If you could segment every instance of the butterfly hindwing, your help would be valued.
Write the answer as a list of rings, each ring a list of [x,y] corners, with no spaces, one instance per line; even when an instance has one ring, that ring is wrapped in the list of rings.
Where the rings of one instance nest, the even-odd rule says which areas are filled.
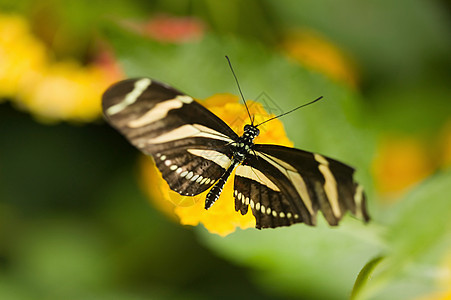
[[[295,223],[303,222],[310,225],[315,225],[316,221],[316,207],[305,204],[291,181],[287,179],[284,173],[272,164],[258,157],[258,152],[254,151],[256,153],[248,156],[241,166],[237,167],[234,186],[236,192],[235,198],[236,210],[240,209],[242,213],[249,204],[256,219],[256,228],[262,228],[288,226]],[[242,199],[243,196],[251,198],[243,203]],[[241,199],[238,197],[241,192],[242,195]]]
[[[221,152],[214,150],[206,149],[199,146],[195,147],[181,147],[173,149],[166,149],[165,151],[159,152],[154,157],[156,164],[162,175],[169,185],[171,189],[182,195],[193,196],[202,193],[208,189],[219,179],[231,162],[231,152],[228,156]]]
[[[232,153],[229,145],[237,136],[224,122],[192,98],[162,83],[146,78],[124,80],[115,84],[104,93],[102,102],[104,115],[109,123],[116,128],[134,145],[143,152],[154,157],[157,166],[172,189],[183,195],[196,195],[208,189],[221,175],[229,163]]]
[[[248,165],[238,165],[234,181],[235,210],[239,211],[243,214],[247,213],[249,206],[256,220],[256,228],[273,228],[283,226],[287,226],[302,221],[299,213],[286,196],[277,188],[268,182],[276,183],[276,180],[269,181],[268,177],[262,177],[258,170]]]
[[[253,178],[253,185],[258,185],[261,189],[266,190],[268,194],[279,193],[279,197],[272,197],[268,205],[272,209],[278,205],[282,210],[273,214],[280,221],[280,215],[286,220],[287,225],[299,222],[303,222],[309,225],[316,225],[316,212],[320,209],[330,225],[337,225],[347,210],[367,221],[369,217],[366,211],[365,196],[361,187],[353,181],[354,170],[348,166],[332,159],[316,154],[296,149],[273,145],[255,145],[253,154],[248,156],[243,164],[252,165],[253,176],[244,176]],[[244,185],[246,181],[238,172],[235,181],[235,190],[239,193],[249,195],[255,187],[249,188]],[[261,212],[252,210],[257,220],[257,227],[274,227],[281,226],[270,219],[257,217]],[[266,199],[267,195],[254,195],[254,207]],[[236,206],[243,212],[242,204],[236,204],[240,201],[235,196]],[[265,177],[260,176],[265,173]]]

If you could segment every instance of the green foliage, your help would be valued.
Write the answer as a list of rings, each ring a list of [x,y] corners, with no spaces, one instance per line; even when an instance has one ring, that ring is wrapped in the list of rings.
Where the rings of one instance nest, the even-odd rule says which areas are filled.
[[[363,300],[375,295],[379,299],[397,299],[396,290],[415,274],[406,267],[411,264],[423,264],[422,258],[429,253],[442,253],[449,227],[442,225],[450,219],[449,213],[451,209],[446,199],[445,182],[449,182],[449,176],[438,175],[413,191],[401,203],[406,207],[400,207],[389,213],[380,211],[373,205],[371,211],[375,217],[372,223],[365,226],[356,220],[348,219],[338,228],[328,228],[322,221],[318,228],[297,226],[275,230],[244,230],[222,239],[199,229],[202,241],[226,259],[254,269],[253,279],[270,292],[290,296],[303,296],[309,299],[344,299],[351,295],[352,284],[356,280],[353,296]],[[369,189],[369,198],[374,201],[369,173],[374,148],[375,134],[378,123],[369,123],[362,120],[363,108],[356,94],[320,75],[289,63],[279,55],[267,51],[260,44],[235,38],[209,36],[201,41],[180,45],[162,44],[118,30],[109,28],[109,35],[129,76],[150,76],[169,83],[199,99],[218,92],[237,92],[235,84],[223,57],[226,53],[232,60],[246,96],[251,98],[263,91],[276,101],[285,110],[307,101],[319,95],[324,95],[325,101],[283,118],[288,134],[298,147],[337,157],[356,166],[360,177]],[[416,274],[415,288],[409,290],[412,295],[430,290],[432,283],[424,276]],[[382,264],[375,257],[380,255],[387,256]],[[384,292],[393,290],[394,295],[388,296]],[[367,266],[358,275],[360,270],[368,262]],[[428,261],[431,266],[438,262]]]
[[[360,292],[365,286],[365,284],[369,281],[372,274],[374,270],[377,266],[383,259],[383,257],[379,256],[369,261],[362,269],[359,273],[355,282],[351,295],[350,299],[353,300],[358,299]]]
[[[211,1],[109,1],[107,6],[103,1],[15,1],[1,0],[0,5],[4,11],[19,12],[32,17],[45,36],[47,20],[63,23],[57,31],[71,57],[86,57],[94,36],[100,35],[111,44],[128,76],[148,76],[170,84],[199,99],[223,92],[239,93],[223,55],[231,57],[246,98],[256,98],[264,91],[283,112],[323,95],[325,100],[282,118],[289,136],[298,148],[322,153],[353,165],[368,194],[372,222],[366,225],[349,216],[336,228],[329,228],[320,215],[318,227],[296,226],[274,230],[239,230],[223,239],[200,228],[192,230],[181,227],[153,209],[139,189],[136,165],[137,152],[109,128],[99,123],[76,127],[68,124],[42,126],[3,102],[0,110],[0,299],[199,299],[223,298],[232,299],[410,299],[435,290],[445,255],[451,247],[451,204],[449,197],[451,170],[443,170],[413,188],[395,204],[384,207],[374,190],[371,167],[377,137],[386,132],[434,134],[450,116],[449,94],[450,38],[448,20],[437,2],[417,0],[383,1],[243,1],[235,0],[222,3]],[[291,62],[277,52],[280,40],[289,36],[290,30],[306,27],[320,32],[347,52],[359,66],[361,94]],[[181,44],[162,44],[135,34],[118,25],[125,19],[144,22],[161,13],[199,17],[206,23],[207,33],[201,41]]]

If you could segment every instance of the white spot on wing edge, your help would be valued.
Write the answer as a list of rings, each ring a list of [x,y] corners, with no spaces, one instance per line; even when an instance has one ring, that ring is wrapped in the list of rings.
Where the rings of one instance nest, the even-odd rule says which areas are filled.
[[[137,99],[143,92],[151,83],[151,80],[148,78],[143,78],[141,79],[136,81],[134,85],[134,89],[126,95],[122,101],[110,107],[105,111],[109,115],[113,115],[121,111],[127,107],[128,106],[134,103]]]

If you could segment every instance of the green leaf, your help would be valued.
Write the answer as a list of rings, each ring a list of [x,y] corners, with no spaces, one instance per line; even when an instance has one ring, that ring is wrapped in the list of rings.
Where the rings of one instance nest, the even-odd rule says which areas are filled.
[[[201,231],[201,236],[207,245],[226,258],[239,264],[251,267],[255,270],[254,275],[255,280],[260,283],[262,287],[270,292],[292,296],[301,296],[307,299],[349,299],[353,283],[363,265],[372,257],[379,255],[384,246],[378,235],[378,227],[369,225],[363,225],[360,221],[347,219],[337,228],[330,228],[321,221],[318,227],[309,227],[300,225],[272,230],[260,230],[250,229],[237,232],[224,238],[209,234],[205,231]]]
[[[383,257],[384,256],[379,256],[369,261],[359,273],[351,293],[351,300],[355,300],[358,299],[360,290],[361,290],[370,279],[370,277],[372,274],[377,265],[382,261]]]
[[[439,265],[443,264],[451,246],[451,202],[449,196],[449,189],[451,182],[451,168],[429,178],[400,201],[398,206],[394,208],[391,215],[387,215],[387,220],[390,224],[386,236],[387,243],[390,247],[385,260],[380,269],[362,291],[369,295],[374,293],[377,299],[399,299],[399,294],[406,298],[409,294],[414,296],[433,291],[436,287],[436,282],[445,269]]]

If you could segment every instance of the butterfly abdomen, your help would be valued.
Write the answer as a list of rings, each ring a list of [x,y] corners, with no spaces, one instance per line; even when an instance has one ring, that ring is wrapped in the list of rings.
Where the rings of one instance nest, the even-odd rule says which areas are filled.
[[[219,197],[223,189],[225,184],[230,176],[233,170],[239,165],[240,161],[236,160],[232,160],[232,163],[211,189],[207,195],[206,197],[205,204],[205,209],[209,209],[216,201]]]

